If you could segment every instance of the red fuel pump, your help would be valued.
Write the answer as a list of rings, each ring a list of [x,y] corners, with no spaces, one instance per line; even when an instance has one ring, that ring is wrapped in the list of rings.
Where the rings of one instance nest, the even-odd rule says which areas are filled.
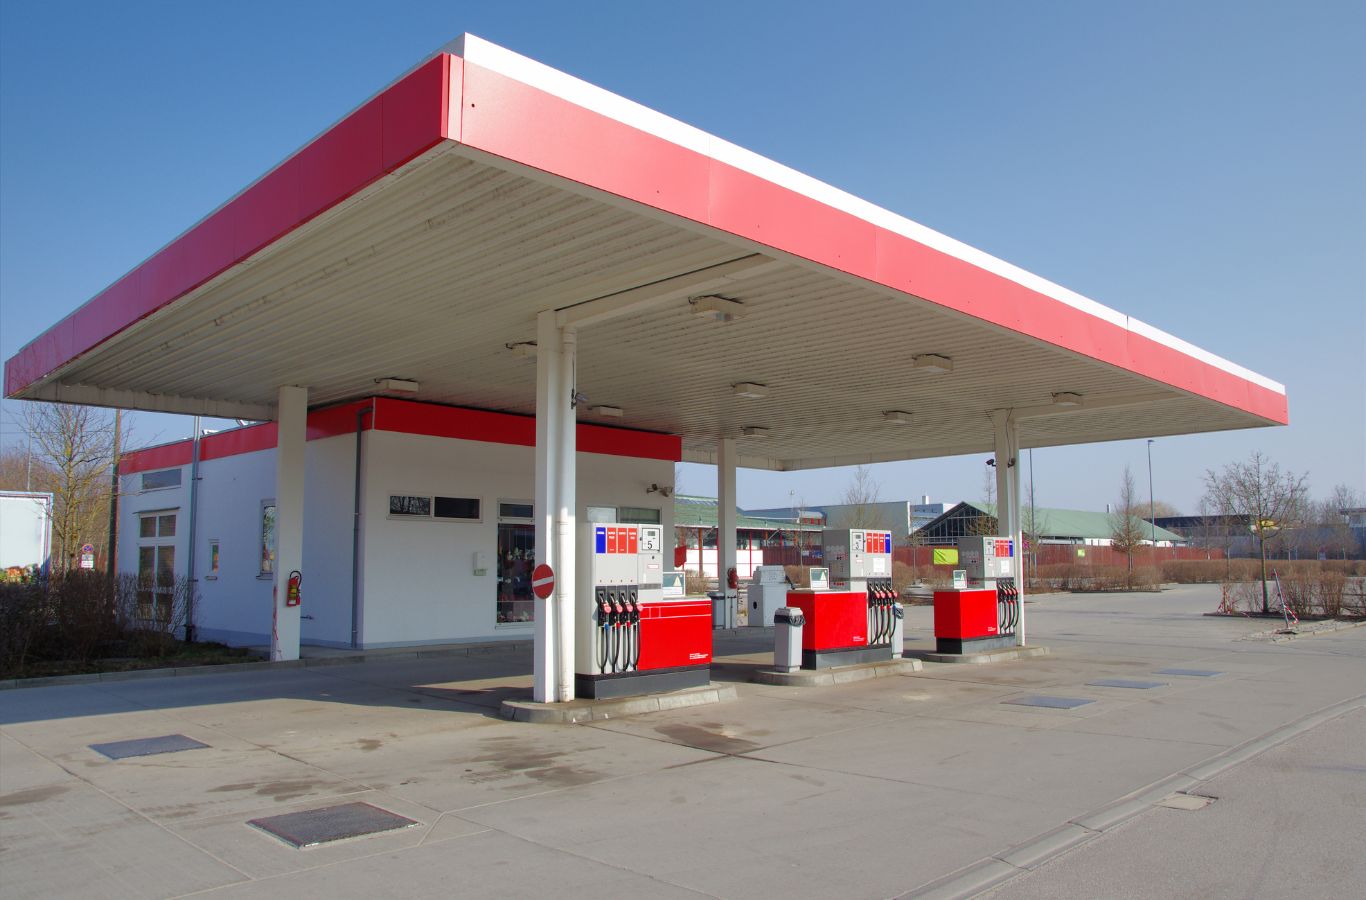
[[[659,525],[625,525],[596,523],[585,526],[578,569],[580,613],[576,618],[576,696],[590,698],[622,697],[706,685],[710,680],[712,641],[711,603],[707,598],[663,597],[662,530]]]
[[[1020,597],[1014,581],[1014,543],[1010,538],[974,536],[959,539],[959,558],[968,582],[967,587],[934,591],[934,615],[936,648],[939,653],[959,654],[1015,646],[1020,610]]]

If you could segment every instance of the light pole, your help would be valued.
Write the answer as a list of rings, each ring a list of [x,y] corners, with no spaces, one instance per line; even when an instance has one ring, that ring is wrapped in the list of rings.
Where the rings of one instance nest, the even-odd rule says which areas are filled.
[[[1156,546],[1155,504],[1154,500],[1151,455],[1151,447],[1155,439],[1147,439],[1147,453],[1150,494],[1150,517],[1151,535],[1154,563],[1156,556],[1155,552]]]

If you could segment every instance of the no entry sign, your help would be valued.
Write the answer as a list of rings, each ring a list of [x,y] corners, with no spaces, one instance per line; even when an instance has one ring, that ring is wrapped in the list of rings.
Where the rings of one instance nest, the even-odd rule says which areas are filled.
[[[551,567],[546,564],[540,564],[532,571],[531,582],[532,591],[537,598],[546,599],[553,593],[555,585],[555,576]]]

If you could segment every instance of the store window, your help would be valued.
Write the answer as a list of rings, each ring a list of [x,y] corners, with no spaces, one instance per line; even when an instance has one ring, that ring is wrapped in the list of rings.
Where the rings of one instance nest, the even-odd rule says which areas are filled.
[[[175,537],[177,514],[173,512],[155,512],[141,515],[139,524],[137,614],[144,621],[165,624],[171,621],[174,611],[175,585]]]
[[[528,624],[534,621],[535,600],[531,590],[531,572],[535,565],[535,529],[530,503],[499,503],[500,514],[497,531],[497,576],[496,623],[503,626]]]
[[[141,489],[145,491],[180,486],[182,482],[182,473],[180,468],[174,468],[159,471],[143,473],[141,479]]]

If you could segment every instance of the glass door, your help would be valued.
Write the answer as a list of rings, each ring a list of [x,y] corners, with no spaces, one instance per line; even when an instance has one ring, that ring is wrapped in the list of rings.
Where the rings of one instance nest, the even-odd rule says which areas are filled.
[[[535,527],[532,523],[499,521],[497,536],[497,601],[496,622],[501,625],[528,623],[534,622],[534,599],[531,589],[531,573],[535,563]]]

